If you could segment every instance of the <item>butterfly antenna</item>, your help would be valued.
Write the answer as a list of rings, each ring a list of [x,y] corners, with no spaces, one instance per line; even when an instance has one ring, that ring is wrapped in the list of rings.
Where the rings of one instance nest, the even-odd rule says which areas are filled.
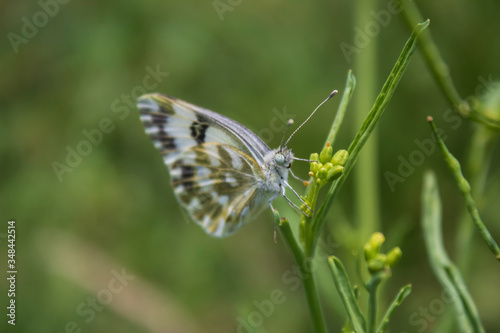
[[[283,146],[283,142],[284,142],[286,132],[290,126],[294,124],[294,120],[293,119],[289,119],[287,122],[286,126],[283,132],[282,138],[280,144],[280,150]]]
[[[306,124],[313,115],[321,106],[338,93],[337,89],[336,91],[335,89],[323,102],[319,104],[317,108],[313,111],[305,121],[293,132],[285,143],[285,147],[287,144],[293,136],[302,126]]]

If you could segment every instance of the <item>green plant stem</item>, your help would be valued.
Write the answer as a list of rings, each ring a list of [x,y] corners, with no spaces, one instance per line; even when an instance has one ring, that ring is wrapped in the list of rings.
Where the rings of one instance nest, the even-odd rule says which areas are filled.
[[[441,202],[436,178],[434,172],[427,172],[424,177],[424,184],[422,194],[422,229],[430,264],[433,271],[439,281],[452,300],[455,310],[455,320],[461,332],[484,332],[475,303],[469,293],[461,276],[459,271],[448,257],[443,244]]]
[[[411,285],[406,285],[406,286],[402,288],[390,306],[380,324],[377,330],[377,333],[384,333],[392,316],[395,311],[400,305],[405,298],[410,294],[411,290]]]
[[[458,114],[464,118],[469,118],[486,126],[496,131],[500,131],[500,121],[491,118],[481,112],[483,109],[482,103],[474,98],[475,103],[471,104],[467,100],[463,100],[457,90],[452,80],[448,66],[442,57],[437,46],[432,37],[430,31],[425,31],[418,36],[418,41],[426,63],[435,79],[443,94],[450,104]],[[420,13],[415,1],[411,0],[400,0],[405,20],[411,30],[417,22],[421,22],[423,18]]]
[[[334,143],[342,122],[356,85],[356,80],[351,70],[349,70],[347,76],[345,87],[334,121],[323,147],[328,143],[333,146]],[[313,256],[314,253],[313,242],[315,238],[312,234],[313,232],[313,226],[310,219],[302,216],[302,222],[305,228],[303,236],[301,234],[301,240],[304,244],[304,248],[306,256]],[[314,182],[314,178],[310,176],[310,184],[307,188],[305,197],[310,204],[310,206],[314,211],[319,191],[319,185]]]
[[[458,161],[449,151],[441,138],[431,117],[429,117],[429,123],[434,134],[437,139],[438,144],[448,166],[453,175],[462,194],[465,200],[467,209],[473,221],[490,250],[495,255],[496,259],[500,261],[500,249],[498,245],[483,222],[479,214],[476,203],[471,194],[471,189],[470,185],[463,175],[461,169],[460,163]]]
[[[275,220],[286,242],[292,253],[301,273],[301,278],[304,288],[309,310],[312,320],[314,328],[314,332],[319,333],[325,333],[327,332],[324,318],[319,298],[319,295],[314,274],[314,270],[307,266],[311,264],[312,260],[308,260],[296,239],[294,236],[290,226],[288,220],[284,219],[280,219],[279,213],[275,210],[274,214]]]
[[[377,292],[381,282],[388,277],[387,273],[382,271],[372,276],[366,285],[369,294],[368,303],[368,315],[367,332],[371,333],[375,332],[377,313],[377,308],[378,304],[377,299]]]
[[[364,333],[366,325],[364,317],[358,304],[355,290],[351,283],[343,265],[339,259],[331,255],[328,260],[336,288],[343,303],[353,330],[357,333]]]
[[[367,239],[374,231],[379,230],[380,220],[380,197],[378,179],[378,163],[377,159],[378,155],[377,149],[378,138],[377,131],[373,131],[370,139],[365,145],[364,151],[360,154],[358,166],[354,169],[355,175],[354,179],[355,187],[354,198],[356,234],[359,236],[354,239],[362,240]],[[356,99],[354,111],[354,131],[357,131],[364,121],[367,113],[372,105],[372,101],[376,98],[377,70],[377,47],[378,39],[373,38],[368,45],[362,48],[355,58],[355,71],[358,77],[363,84],[359,86],[358,90],[360,98]],[[355,25],[359,27],[366,27],[368,23],[374,21],[370,13],[377,5],[377,1],[373,0],[360,0],[355,2],[354,9]],[[362,244],[351,244],[355,247],[359,247]]]
[[[471,194],[477,200],[479,209],[481,209],[484,195],[490,162],[495,141],[495,133],[483,126],[475,126],[468,149],[466,168],[469,181],[471,185]],[[476,249],[474,246],[476,237],[476,226],[470,220],[470,216],[466,206],[462,210],[458,219],[458,226],[455,238],[455,246],[457,265],[461,272],[464,279],[467,280],[470,270],[473,257],[475,256]],[[447,311],[440,317],[435,329],[438,332],[453,332],[454,315],[454,311]]]
[[[309,241],[307,252],[313,255],[319,235],[328,213],[334,201],[346,179],[353,167],[361,150],[365,144],[386,108],[407,66],[416,46],[416,38],[418,34],[428,26],[429,22],[427,21],[421,24],[418,24],[406,44],[400,56],[385,83],[365,121],[348,149],[349,157],[344,167],[344,172],[340,178],[334,181],[325,199],[320,208],[316,211],[312,221],[312,235],[313,239]]]
[[[484,193],[488,176],[488,172],[493,152],[496,136],[492,135],[493,132],[481,126],[476,126],[472,135],[468,152],[468,156],[466,166],[468,178],[470,180],[472,196],[477,199],[478,207],[480,210],[483,205],[483,201]],[[459,225],[456,238],[456,247],[457,251],[458,265],[466,278],[473,252],[472,245],[475,232],[474,225],[470,223],[467,209],[464,209],[459,220]]]

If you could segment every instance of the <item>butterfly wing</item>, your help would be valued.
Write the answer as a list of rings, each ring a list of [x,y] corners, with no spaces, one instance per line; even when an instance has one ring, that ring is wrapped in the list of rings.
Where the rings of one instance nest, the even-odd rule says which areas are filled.
[[[219,237],[227,236],[235,231],[252,217],[261,206],[258,194],[257,181],[263,181],[264,175],[254,159],[236,148],[225,144],[215,143],[206,143],[187,149],[169,168],[175,193],[183,206],[188,212],[192,219],[203,227],[207,233]]]
[[[258,184],[266,180],[258,161],[263,161],[263,156],[270,150],[264,142],[244,126],[228,118],[179,100],[156,94],[139,97],[138,106],[146,132],[162,155],[171,175],[171,181],[177,198],[193,220],[204,228],[207,233],[219,237],[227,236],[251,219],[260,208],[263,197],[259,192]]]
[[[271,150],[259,137],[246,127],[231,119],[209,110],[197,106],[178,99],[159,94],[147,94],[139,98],[137,103],[146,132],[154,139],[154,135],[161,134],[163,140],[162,145],[173,152],[167,156],[173,160],[183,149],[208,142],[214,142],[226,144],[237,148],[254,158],[260,166],[264,163],[264,156]],[[158,141],[154,141],[158,149],[160,149]]]

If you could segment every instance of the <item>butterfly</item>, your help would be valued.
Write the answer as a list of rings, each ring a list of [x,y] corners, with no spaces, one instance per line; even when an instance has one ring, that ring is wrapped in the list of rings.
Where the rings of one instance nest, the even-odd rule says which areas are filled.
[[[156,94],[147,94],[140,97],[137,101],[140,117],[146,133],[162,156],[169,171],[175,195],[181,206],[187,211],[190,218],[198,224],[209,234],[216,237],[224,237],[233,233],[246,223],[254,218],[268,204],[274,212],[272,201],[282,195],[291,206],[306,214],[286,196],[285,189],[290,189],[308,209],[313,212],[288,183],[289,172],[298,179],[290,170],[293,160],[304,160],[295,157],[291,149],[285,147],[289,140],[317,109],[338,91],[334,91],[287,140],[283,146],[283,139],[278,149],[272,149],[253,132],[238,122],[214,112],[166,95]]]

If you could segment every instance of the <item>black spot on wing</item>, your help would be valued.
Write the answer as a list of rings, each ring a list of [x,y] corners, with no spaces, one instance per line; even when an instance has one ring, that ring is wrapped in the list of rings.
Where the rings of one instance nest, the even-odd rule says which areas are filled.
[[[153,141],[157,141],[161,142],[163,149],[170,150],[176,149],[177,147],[175,143],[175,139],[171,136],[165,131],[165,126],[168,121],[168,115],[155,115],[151,114],[152,122],[148,127],[152,127],[156,126],[158,129],[158,134],[151,134],[150,137]]]
[[[168,117],[166,116],[161,116],[151,115],[152,121],[153,124],[158,125],[165,125],[167,122]]]
[[[191,136],[198,144],[199,145],[203,144],[205,142],[205,138],[206,132],[209,126],[201,115],[197,114],[197,121],[195,121],[190,125]]]
[[[193,189],[194,185],[193,178],[195,174],[195,171],[193,167],[189,165],[184,165],[182,161],[183,160],[179,160],[174,163],[173,168],[181,168],[180,179],[177,180],[181,183],[185,190],[189,190]]]
[[[166,135],[167,134],[163,132],[163,136],[161,133],[156,139],[158,140],[162,143],[162,147],[168,150],[173,150],[177,148],[176,143],[175,145],[175,140],[173,137]]]

